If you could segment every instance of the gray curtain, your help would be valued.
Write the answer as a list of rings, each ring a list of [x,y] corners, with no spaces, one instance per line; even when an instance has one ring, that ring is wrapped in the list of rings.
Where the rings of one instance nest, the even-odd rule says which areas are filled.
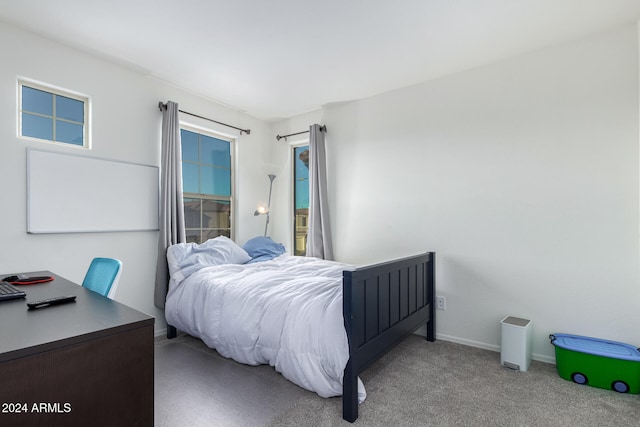
[[[157,263],[154,298],[154,304],[160,308],[164,308],[166,295],[168,290],[169,275],[166,254],[167,248],[173,244],[186,242],[183,200],[181,160],[181,145],[178,103],[169,101],[164,109],[161,103],[162,115],[162,139],[161,162],[161,185],[159,221],[159,231]]]
[[[317,124],[313,124],[310,128],[309,167],[309,225],[307,241],[306,255],[312,257],[317,257],[329,260],[333,260],[333,254],[327,197],[327,185],[325,139],[322,127]]]

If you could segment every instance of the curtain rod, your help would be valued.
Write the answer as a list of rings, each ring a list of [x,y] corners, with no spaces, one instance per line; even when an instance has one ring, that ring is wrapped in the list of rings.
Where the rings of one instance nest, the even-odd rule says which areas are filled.
[[[195,114],[183,110],[179,110],[179,112],[185,114],[202,119],[216,123],[221,125],[235,129],[240,131],[241,136],[243,132],[249,135],[251,133],[250,129],[243,129],[224,123],[205,117]],[[166,109],[167,105],[165,103],[159,102],[158,106],[160,110],[161,111],[165,109]]]
[[[285,142],[287,137],[298,135],[311,132],[308,130],[306,131],[304,131],[290,134],[281,136],[282,135],[277,135],[276,138],[279,142],[280,139],[285,139]],[[322,132],[326,132],[327,130],[326,125],[324,125],[320,127],[320,129]]]

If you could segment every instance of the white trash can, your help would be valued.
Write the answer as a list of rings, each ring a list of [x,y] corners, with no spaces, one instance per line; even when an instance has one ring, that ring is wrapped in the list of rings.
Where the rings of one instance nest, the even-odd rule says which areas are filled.
[[[511,369],[522,371],[527,371],[532,361],[531,355],[532,339],[532,322],[529,320],[511,316],[507,316],[501,322],[501,365]]]

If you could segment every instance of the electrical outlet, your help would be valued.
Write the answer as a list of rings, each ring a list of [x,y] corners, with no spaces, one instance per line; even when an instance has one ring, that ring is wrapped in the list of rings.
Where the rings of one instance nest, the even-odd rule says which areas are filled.
[[[439,310],[446,310],[446,298],[442,296],[438,296],[437,298],[436,296],[436,308]]]

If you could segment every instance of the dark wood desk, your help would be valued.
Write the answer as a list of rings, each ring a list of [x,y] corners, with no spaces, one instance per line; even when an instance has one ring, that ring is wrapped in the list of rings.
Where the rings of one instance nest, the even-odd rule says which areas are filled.
[[[80,425],[103,426],[153,426],[154,417],[154,353],[153,318],[46,271],[24,273],[30,276],[52,275],[56,280],[43,284],[20,286],[27,294],[27,298],[0,302],[0,426],[63,426]],[[49,298],[63,295],[77,295],[76,302],[28,311],[26,302]],[[1,278],[15,273],[0,274]]]

